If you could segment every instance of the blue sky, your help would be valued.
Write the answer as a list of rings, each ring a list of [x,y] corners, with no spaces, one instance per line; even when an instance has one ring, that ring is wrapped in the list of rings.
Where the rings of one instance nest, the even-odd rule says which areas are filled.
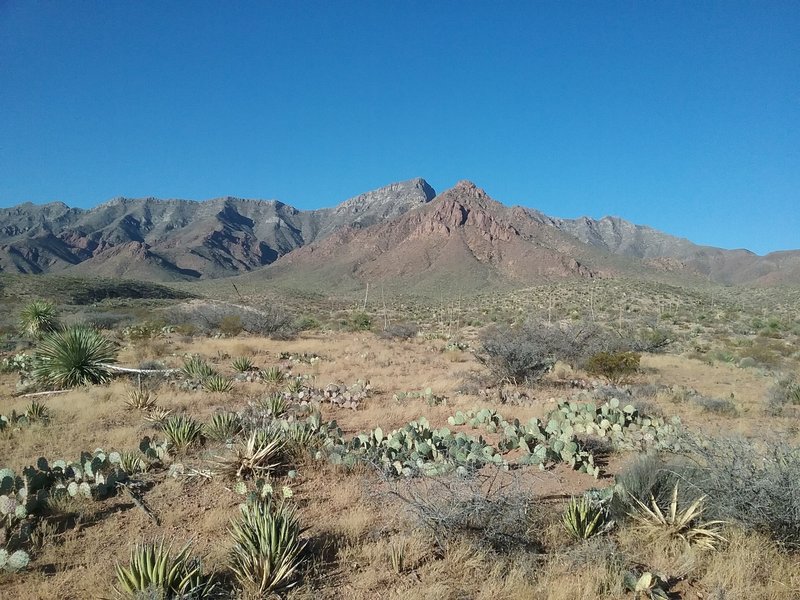
[[[472,1],[268,2],[46,2],[0,0],[0,206],[57,200],[85,208],[119,195],[204,199],[222,195],[278,199],[301,208],[327,206],[391,182],[422,176],[439,192],[469,178],[503,203],[526,205],[560,217],[616,215],[706,244],[764,252],[800,247],[800,2],[476,2]]]

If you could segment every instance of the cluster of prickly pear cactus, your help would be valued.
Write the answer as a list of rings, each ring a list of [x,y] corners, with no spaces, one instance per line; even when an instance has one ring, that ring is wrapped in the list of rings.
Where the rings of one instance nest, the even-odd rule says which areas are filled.
[[[489,463],[503,464],[502,456],[482,438],[475,438],[464,433],[453,434],[448,428],[432,429],[424,417],[405,425],[400,429],[384,434],[381,428],[357,435],[348,442],[334,445],[328,452],[328,459],[335,464],[351,466],[359,462],[380,466],[388,475],[409,477],[417,475],[436,475],[455,470],[465,473]]]
[[[169,444],[166,438],[159,443],[155,438],[151,438],[146,436],[140,441],[139,448],[146,458],[152,462],[157,462],[164,463],[169,456],[168,448]]]
[[[674,418],[668,422],[661,418],[652,417],[639,413],[633,405],[629,404],[623,406],[617,398],[612,398],[598,406],[593,403],[562,402],[549,416],[551,422],[556,422],[561,427],[571,427],[575,433],[598,436],[607,439],[618,448],[625,449],[679,450],[680,419]]]
[[[30,559],[29,555],[24,550],[18,550],[10,554],[5,548],[0,548],[0,571],[4,571],[13,573],[23,570],[28,566]]]

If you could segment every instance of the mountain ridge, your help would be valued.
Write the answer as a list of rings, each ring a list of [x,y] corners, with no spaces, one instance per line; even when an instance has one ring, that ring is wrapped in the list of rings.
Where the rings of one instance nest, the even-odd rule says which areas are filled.
[[[38,205],[27,203],[0,210],[0,271],[136,277],[161,282],[208,279],[251,273],[255,277],[278,278],[289,269],[303,268],[325,280],[339,268],[356,286],[358,278],[390,278],[433,283],[439,277],[474,279],[478,285],[492,285],[504,282],[513,285],[545,277],[611,277],[637,273],[657,277],[663,274],[722,283],[769,285],[800,283],[800,250],[786,250],[760,256],[747,250],[727,250],[698,244],[618,217],[564,219],[549,216],[533,208],[501,204],[472,182],[464,180],[438,195],[423,178],[414,178],[355,196],[333,207],[302,211],[278,200],[253,200],[227,196],[202,201],[115,197],[91,209],[72,208],[61,202]],[[308,261],[321,261],[319,268]]]

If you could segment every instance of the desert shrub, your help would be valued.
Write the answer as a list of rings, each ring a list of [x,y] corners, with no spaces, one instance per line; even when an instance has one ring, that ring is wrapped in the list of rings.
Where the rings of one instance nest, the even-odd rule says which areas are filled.
[[[38,338],[45,334],[55,332],[59,327],[56,308],[52,303],[42,300],[33,300],[23,308],[20,314],[20,325],[23,332],[31,337]]]
[[[787,407],[796,407],[800,411],[800,384],[793,375],[781,376],[768,390],[766,402],[766,409],[769,414],[775,416],[781,415]]]
[[[586,363],[586,370],[590,375],[603,377],[613,384],[618,384],[625,380],[638,371],[641,357],[640,354],[632,352],[600,352],[590,357]]]
[[[309,316],[305,315],[300,317],[295,321],[294,326],[298,331],[307,331],[319,329],[321,326],[320,322],[316,318]]]
[[[295,318],[291,313],[280,307],[272,305],[267,305],[259,308],[256,312],[251,315],[245,325],[246,330],[251,333],[267,336],[274,339],[283,340],[294,338],[300,329]],[[307,320],[304,329],[310,329],[318,327],[318,323],[315,325]]]
[[[800,550],[800,488],[797,483],[800,479],[800,448],[788,444],[785,440],[775,439],[758,442],[741,438],[710,438],[691,440],[690,455],[695,464],[683,474],[698,493],[707,495],[708,512],[713,518],[739,522],[744,528],[758,531],[767,535],[784,547],[795,551]]]
[[[616,477],[617,491],[611,505],[611,511],[614,517],[619,520],[627,518],[628,514],[636,508],[637,502],[646,504],[654,500],[660,506],[664,506],[668,503],[675,485],[681,480],[685,469],[684,463],[673,458],[669,460],[657,454],[640,454]],[[691,502],[701,494],[692,491],[690,486],[685,486],[681,490],[683,494],[680,500]]]
[[[400,339],[407,340],[417,336],[419,329],[419,325],[415,323],[394,323],[389,325],[377,334],[384,339]]]
[[[701,395],[699,395],[693,398],[694,402],[706,412],[723,416],[734,417],[738,416],[739,413],[735,403],[729,400],[723,399],[706,397]]]
[[[465,540],[477,546],[489,548],[496,551],[525,550],[536,550],[539,546],[538,542],[530,537],[528,530],[534,508],[528,495],[522,493],[515,485],[499,486],[495,480],[497,474],[488,472],[469,479],[457,479],[449,477],[427,479],[423,484],[408,484],[407,489],[395,494],[405,502],[410,512],[418,518],[422,527],[430,533],[438,547],[445,549],[450,542]]]
[[[208,302],[206,303],[197,303],[176,307],[167,312],[167,320],[180,331],[193,334],[198,332],[207,333],[218,331],[227,335],[236,335],[243,331],[254,334],[269,336],[275,339],[289,339],[297,334],[293,315],[278,306],[270,305],[258,308],[219,302]]]
[[[494,378],[500,382],[509,382],[514,384],[531,383],[539,380],[554,366],[557,360],[577,361],[580,351],[572,335],[554,326],[529,322],[517,327],[498,326],[488,328],[481,333],[479,349],[475,357],[487,367]]]
[[[297,584],[306,544],[301,538],[303,532],[293,506],[262,501],[254,501],[244,505],[238,518],[232,522],[229,531],[233,541],[229,564],[232,572],[243,589],[253,597],[264,597],[289,590]]]
[[[347,329],[350,331],[366,331],[371,329],[372,325],[371,317],[364,312],[359,311],[351,314],[348,319],[347,324]]]
[[[46,334],[36,347],[33,377],[46,385],[57,387],[74,387],[80,385],[106,383],[111,377],[111,372],[107,365],[116,362],[116,349],[113,343],[105,338],[95,330],[79,326],[73,326],[63,330]]]
[[[235,336],[242,332],[243,328],[242,318],[238,315],[226,315],[220,319],[217,325],[217,328],[223,335],[231,337]]]
[[[111,331],[109,330],[119,329],[130,326],[134,323],[134,319],[133,315],[126,313],[115,313],[111,312],[99,313],[83,313],[78,316],[78,321],[90,327],[100,330]]]

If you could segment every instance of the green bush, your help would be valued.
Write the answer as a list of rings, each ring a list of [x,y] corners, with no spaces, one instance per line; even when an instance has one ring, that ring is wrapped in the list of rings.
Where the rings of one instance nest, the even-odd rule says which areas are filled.
[[[229,337],[233,337],[239,334],[243,329],[243,325],[241,317],[237,315],[229,315],[222,318],[219,323],[218,328],[222,334]]]
[[[366,331],[371,329],[372,325],[371,317],[363,312],[355,312],[348,318],[348,329],[351,331]]]

